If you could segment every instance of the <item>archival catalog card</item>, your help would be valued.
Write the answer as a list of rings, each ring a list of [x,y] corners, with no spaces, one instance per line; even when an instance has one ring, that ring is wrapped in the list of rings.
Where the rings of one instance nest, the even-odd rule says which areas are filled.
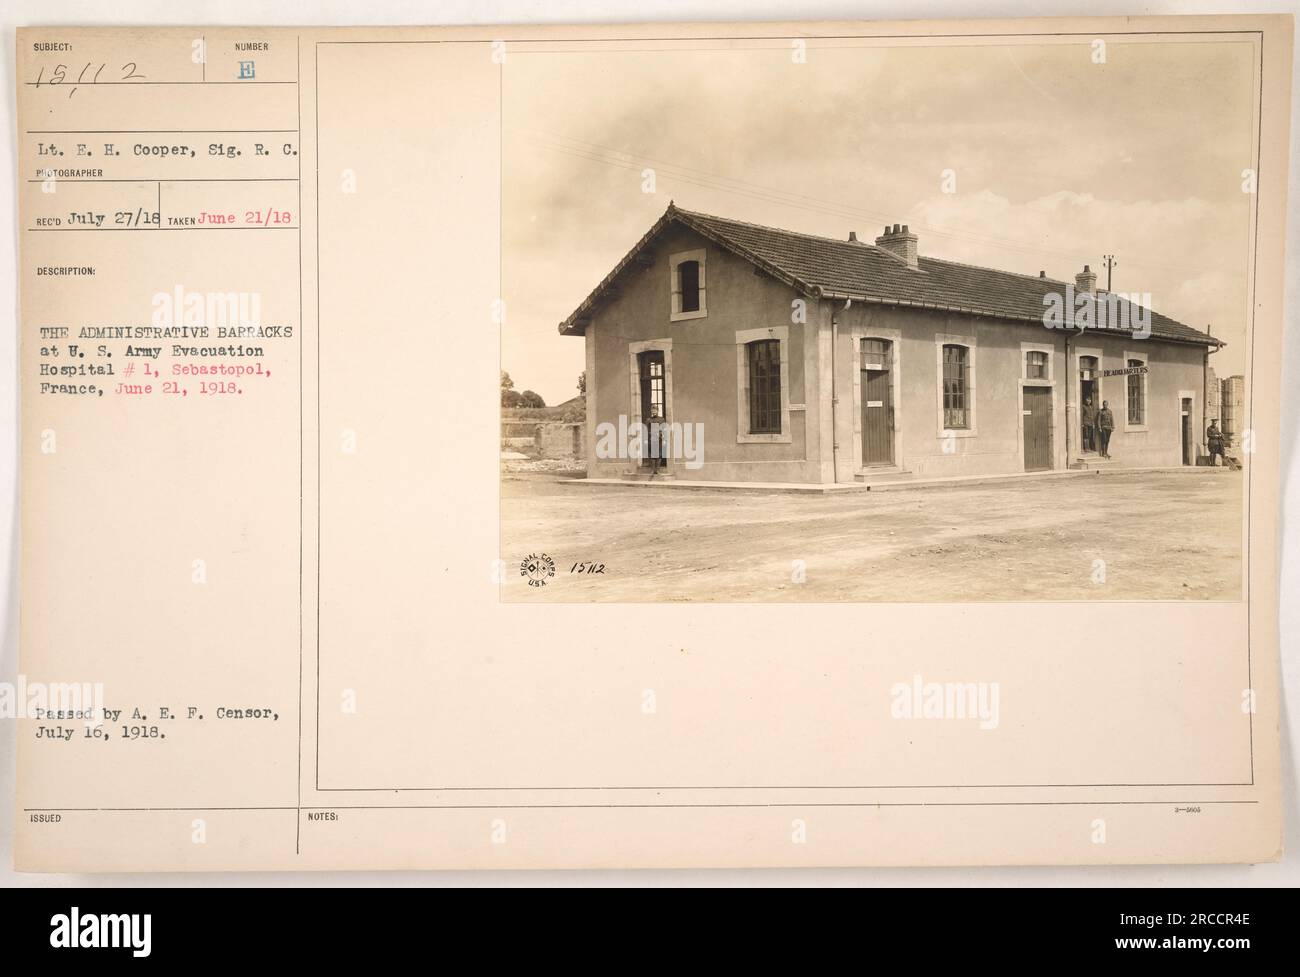
[[[27,29],[18,31],[22,458],[21,678],[4,707],[19,720],[18,868],[34,871],[1243,862],[1277,859],[1281,842],[1276,562],[1283,264],[1292,25],[1289,16],[953,22],[410,29]]]

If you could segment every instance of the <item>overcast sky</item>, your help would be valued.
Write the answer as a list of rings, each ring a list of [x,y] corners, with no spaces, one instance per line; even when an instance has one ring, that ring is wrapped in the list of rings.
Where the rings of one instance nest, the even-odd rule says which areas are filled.
[[[1220,376],[1243,371],[1252,196],[1242,192],[1242,170],[1254,166],[1254,51],[1249,41],[1112,41],[1107,43],[1106,64],[1093,64],[1090,42],[976,47],[808,47],[806,64],[792,62],[790,47],[683,50],[667,42],[637,44],[638,50],[529,52],[513,47],[504,70],[503,277],[508,312],[502,362],[519,389],[535,389],[551,404],[573,397],[584,360],[582,339],[558,336],[556,328],[673,201],[684,208],[830,237],[874,239],[886,223],[906,223],[918,234],[920,254],[1068,280],[1088,262],[1105,285],[1102,254],[1115,253],[1114,290],[1149,293],[1155,310],[1226,339],[1230,347],[1210,360]],[[656,193],[643,193],[641,171],[655,168]],[[956,193],[941,190],[946,169],[955,172]]]

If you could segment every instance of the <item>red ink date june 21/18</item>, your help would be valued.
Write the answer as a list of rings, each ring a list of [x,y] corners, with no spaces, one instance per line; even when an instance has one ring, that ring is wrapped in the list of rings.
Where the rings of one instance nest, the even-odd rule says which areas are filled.
[[[200,211],[196,223],[201,226],[259,226],[263,227],[292,225],[293,217],[291,211],[274,208],[264,209],[253,209],[244,211],[242,222],[236,213],[219,213]]]

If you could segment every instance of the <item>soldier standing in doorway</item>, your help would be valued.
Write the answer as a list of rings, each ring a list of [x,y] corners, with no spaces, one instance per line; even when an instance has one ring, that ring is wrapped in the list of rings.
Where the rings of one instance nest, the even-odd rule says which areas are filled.
[[[1103,401],[1102,406],[1096,417],[1096,427],[1098,442],[1098,449],[1102,458],[1110,458],[1108,450],[1110,438],[1114,428],[1114,418],[1107,401]]]
[[[1084,398],[1081,414],[1082,440],[1082,450],[1087,451],[1095,450],[1094,432],[1096,420],[1096,411],[1090,395]]]

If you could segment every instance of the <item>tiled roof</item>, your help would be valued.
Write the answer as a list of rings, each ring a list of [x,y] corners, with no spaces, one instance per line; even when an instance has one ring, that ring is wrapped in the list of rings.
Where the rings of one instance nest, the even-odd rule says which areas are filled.
[[[917,306],[1042,324],[1045,295],[1065,293],[1066,283],[1048,278],[1028,276],[921,256],[915,269],[891,252],[872,244],[824,238],[683,210],[671,204],[663,216],[560,327],[562,334],[581,334],[594,307],[615,277],[670,222],[681,223],[751,262],[805,294],[901,306]],[[1151,311],[1151,335],[1158,338],[1216,346],[1224,343],[1206,333]],[[1114,331],[1129,332],[1122,327],[1111,327]]]

